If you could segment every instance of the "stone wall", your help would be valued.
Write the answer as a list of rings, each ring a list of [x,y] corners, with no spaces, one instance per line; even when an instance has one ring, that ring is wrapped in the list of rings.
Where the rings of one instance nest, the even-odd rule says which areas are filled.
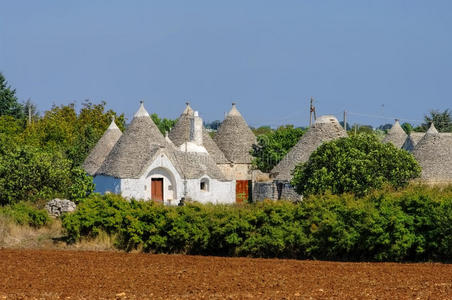
[[[253,187],[252,198],[254,202],[258,202],[266,200],[277,200],[277,195],[276,184],[273,182],[254,182]]]
[[[278,200],[301,201],[302,196],[297,193],[294,188],[289,182],[285,181],[270,181],[266,182],[255,182],[253,185],[253,201],[263,201],[267,199],[272,200]]]

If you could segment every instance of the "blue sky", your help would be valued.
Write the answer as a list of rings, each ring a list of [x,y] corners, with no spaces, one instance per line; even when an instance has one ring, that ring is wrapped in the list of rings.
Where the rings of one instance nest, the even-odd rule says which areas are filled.
[[[452,108],[452,1],[385,0],[373,1],[367,0],[257,1],[33,1],[2,0],[0,14],[0,70],[17,92],[20,100],[33,99],[41,112],[56,104],[80,103],[86,98],[94,102],[107,101],[108,107],[125,114],[130,119],[142,98],[148,110],[163,117],[176,118],[184,108],[187,99],[205,120],[222,119],[232,102],[237,102],[240,110],[251,126],[293,124],[300,126],[308,124],[308,103],[311,96],[316,100],[318,114],[334,114],[342,119],[342,110],[350,111],[349,122],[376,125],[390,122],[395,117],[417,123],[428,110]]]

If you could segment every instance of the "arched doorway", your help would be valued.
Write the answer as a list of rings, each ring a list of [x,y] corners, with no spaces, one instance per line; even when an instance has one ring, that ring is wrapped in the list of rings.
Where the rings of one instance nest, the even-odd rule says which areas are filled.
[[[150,186],[150,199],[156,201],[171,205],[172,204],[176,204],[177,198],[177,190],[176,181],[174,176],[171,171],[165,168],[159,167],[150,171],[147,177],[148,179],[148,183]]]

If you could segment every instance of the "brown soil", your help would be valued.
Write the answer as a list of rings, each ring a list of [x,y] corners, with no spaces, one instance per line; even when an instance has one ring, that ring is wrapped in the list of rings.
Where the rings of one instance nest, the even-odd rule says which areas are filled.
[[[133,253],[42,250],[5,250],[0,250],[0,299],[21,298],[68,298],[75,299],[86,298],[179,299],[225,298],[294,299],[452,299],[452,265],[444,264],[349,263],[266,259],[231,258],[173,255],[154,255]]]

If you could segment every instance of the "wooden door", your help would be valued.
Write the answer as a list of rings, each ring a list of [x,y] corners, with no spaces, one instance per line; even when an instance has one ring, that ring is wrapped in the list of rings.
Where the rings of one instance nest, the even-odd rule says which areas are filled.
[[[152,178],[151,181],[151,199],[155,201],[159,201],[163,202],[164,197],[163,190],[163,178]]]
[[[250,193],[250,188],[251,186],[250,181],[246,180],[236,180],[236,202],[239,203],[249,201]]]

